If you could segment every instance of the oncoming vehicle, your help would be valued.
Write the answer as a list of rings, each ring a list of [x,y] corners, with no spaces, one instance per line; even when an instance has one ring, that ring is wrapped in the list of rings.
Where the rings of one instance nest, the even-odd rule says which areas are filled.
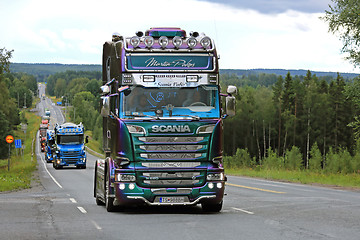
[[[133,37],[124,37],[114,34],[112,42],[106,42],[103,47],[103,81],[102,92],[103,146],[106,157],[95,162],[94,193],[97,204],[105,204],[107,211],[113,212],[116,208],[134,204],[143,204],[164,206],[169,205],[192,205],[201,204],[204,211],[219,212],[222,208],[226,177],[224,173],[222,152],[223,154],[223,119],[235,114],[235,101],[236,87],[230,85],[226,94],[220,93],[218,57],[214,43],[209,37],[193,32],[188,36],[185,31],[178,28],[152,28],[144,33],[139,32]],[[222,96],[226,97],[226,110],[222,110]]]
[[[47,163],[52,163],[53,161],[53,154],[54,154],[56,149],[55,138],[55,134],[54,130],[47,130],[46,148],[45,155],[45,159]]]
[[[82,124],[77,125],[73,123],[65,123],[60,125],[56,123],[55,129],[55,133],[56,149],[53,162],[53,168],[58,169],[67,166],[73,165],[79,168],[86,168],[86,161],[87,159],[85,151],[84,136],[84,128]],[[85,140],[87,143],[87,138]]]

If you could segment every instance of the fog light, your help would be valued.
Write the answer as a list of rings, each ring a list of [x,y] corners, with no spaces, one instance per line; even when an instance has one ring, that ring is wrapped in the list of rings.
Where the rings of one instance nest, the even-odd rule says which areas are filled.
[[[130,185],[129,183],[129,189],[132,190],[135,188],[135,184],[131,183]]]
[[[218,183],[216,184],[217,188],[221,189],[222,187],[222,183]]]
[[[191,37],[187,40],[187,44],[190,49],[194,48],[197,44],[197,40],[193,37]]]
[[[125,184],[123,183],[122,182],[119,186],[120,190],[124,190],[125,188]]]
[[[147,48],[151,48],[153,46],[154,42],[154,38],[150,36],[147,36],[144,38],[144,42]]]
[[[160,48],[166,48],[169,42],[168,38],[165,36],[161,36],[158,41],[160,46],[162,47]]]
[[[214,184],[212,183],[208,183],[208,187],[211,189],[215,188],[214,187]]]
[[[183,41],[181,38],[182,37],[176,36],[175,36],[172,41],[175,48],[177,48],[177,49],[182,45]]]
[[[136,36],[132,37],[130,40],[130,44],[135,48],[137,48],[139,46],[140,42],[140,38]]]
[[[206,37],[202,38],[200,42],[201,46],[205,49],[210,46],[211,41],[209,37]]]

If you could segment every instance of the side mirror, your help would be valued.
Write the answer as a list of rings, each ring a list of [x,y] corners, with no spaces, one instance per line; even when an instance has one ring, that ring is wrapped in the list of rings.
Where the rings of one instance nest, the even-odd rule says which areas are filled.
[[[103,85],[105,86],[101,86],[100,88],[103,94],[108,94],[110,91],[110,89],[108,85]]]
[[[237,95],[237,87],[235,86],[229,85],[227,89],[227,93],[230,95]]]
[[[89,136],[87,136],[86,135],[85,140],[86,145],[89,141],[88,140]]]
[[[110,101],[109,97],[102,97],[103,100],[101,112],[101,116],[106,117],[110,114],[110,103],[109,99]]]
[[[226,114],[231,117],[234,116],[235,116],[236,110],[235,112],[236,102],[236,98],[233,96],[227,96],[226,99]]]

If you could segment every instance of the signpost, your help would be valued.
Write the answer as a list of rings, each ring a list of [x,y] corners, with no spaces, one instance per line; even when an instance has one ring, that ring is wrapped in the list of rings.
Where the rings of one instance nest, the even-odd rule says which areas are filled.
[[[10,147],[12,142],[14,141],[14,137],[11,135],[6,136],[6,140],[5,138],[6,141],[9,145],[9,151],[8,166],[8,172],[10,169],[10,157],[11,151]]]

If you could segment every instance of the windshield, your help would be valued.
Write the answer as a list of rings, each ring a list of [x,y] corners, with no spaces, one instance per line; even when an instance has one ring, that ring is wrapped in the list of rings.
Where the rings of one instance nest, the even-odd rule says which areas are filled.
[[[66,144],[68,145],[73,144],[82,144],[83,142],[83,135],[58,135],[57,142],[59,144]]]
[[[218,86],[202,86],[191,88],[147,88],[139,86],[135,86],[130,89],[132,91],[122,94],[122,100],[120,117],[127,118],[157,116],[157,117],[190,118],[219,118],[220,114],[219,105]]]

